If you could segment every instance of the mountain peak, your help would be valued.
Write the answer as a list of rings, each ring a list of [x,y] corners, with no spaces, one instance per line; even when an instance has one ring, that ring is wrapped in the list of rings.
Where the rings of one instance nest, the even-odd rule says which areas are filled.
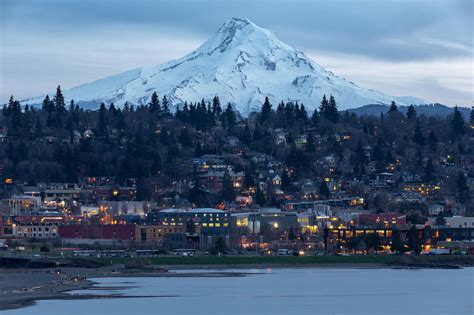
[[[287,46],[277,39],[276,35],[272,32],[258,26],[248,19],[234,17],[223,24],[211,38],[202,45],[201,49],[205,51],[209,54],[211,54],[217,51],[223,53],[231,47],[242,46],[242,45],[253,46],[276,47],[274,46],[289,48],[289,46]]]
[[[314,109],[319,103],[323,95],[334,95],[341,110],[369,104],[389,104],[393,100],[400,105],[419,104],[424,102],[415,98],[389,96],[373,90],[364,89],[351,82],[336,76],[319,65],[304,54],[278,39],[274,32],[258,26],[248,19],[232,18],[223,24],[212,37],[196,50],[185,56],[161,65],[139,68],[82,85],[62,92],[67,100],[73,99],[83,106],[95,107],[102,102],[120,104],[127,102],[135,105],[147,104],[153,92],[157,92],[161,96],[166,95],[173,109],[187,101],[192,102],[211,99],[217,95],[225,103],[229,102],[244,115],[259,110],[266,96],[274,104],[284,101],[304,103],[308,110]],[[29,104],[41,104],[43,96],[30,99]]]
[[[228,21],[223,25],[228,25],[228,26],[241,28],[250,25],[256,25],[248,19],[244,18],[233,17]]]

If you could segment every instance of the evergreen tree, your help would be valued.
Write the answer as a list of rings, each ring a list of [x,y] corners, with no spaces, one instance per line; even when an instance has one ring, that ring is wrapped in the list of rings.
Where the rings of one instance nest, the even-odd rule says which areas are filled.
[[[99,133],[101,136],[105,136],[107,132],[107,120],[106,116],[107,110],[104,103],[101,103],[100,107],[99,108],[99,115],[97,125],[97,129]]]
[[[461,112],[459,110],[457,106],[456,106],[452,117],[451,120],[451,127],[453,132],[455,136],[459,136],[464,134],[465,132],[465,122]]]
[[[470,200],[470,196],[471,194],[469,186],[468,186],[466,177],[463,172],[459,172],[457,176],[456,177],[457,196],[459,201],[464,204],[465,203],[466,203]]]
[[[407,249],[401,239],[400,231],[395,229],[392,230],[391,245],[391,251],[394,252],[403,253],[407,251]]]
[[[417,117],[417,113],[416,109],[414,105],[410,105],[408,108],[407,113],[406,112],[407,119],[412,120],[416,118]]]
[[[304,105],[302,104],[301,104],[297,117],[301,120],[302,120],[304,124],[306,124],[308,119],[308,115]]]
[[[381,246],[381,241],[380,237],[378,233],[370,233],[366,238],[366,244],[368,249],[372,249],[375,251],[376,251],[380,250]]]
[[[215,249],[216,252],[219,253],[225,253],[227,249],[227,247],[222,237],[219,237],[216,242]]]
[[[472,108],[471,106],[470,119],[470,126],[473,130],[474,128],[474,105]]]
[[[232,180],[228,172],[226,171],[223,178],[222,190],[221,194],[224,201],[234,201],[235,197],[235,192]]]
[[[413,137],[414,142],[420,146],[424,146],[425,142],[425,137],[424,139],[423,133],[421,129],[420,121],[418,119],[414,130],[414,139]]]
[[[327,101],[326,97],[324,94],[320,107],[320,116],[334,123],[338,121],[339,115],[335,98],[331,95],[329,101]]]
[[[53,100],[56,112],[62,113],[66,111],[65,108],[65,103],[64,98],[62,94],[60,86],[58,85],[57,89],[56,94]]]
[[[317,109],[315,108],[311,117],[311,123],[313,127],[316,127],[318,125],[319,119],[319,115]]]
[[[319,191],[319,195],[324,198],[327,199],[330,197],[330,191],[325,181],[322,181],[320,185]]]
[[[429,134],[428,141],[429,146],[432,151],[435,151],[437,146],[438,140],[438,139],[435,134],[433,130],[431,129]]]
[[[231,104],[229,103],[228,103],[227,107],[223,115],[224,115],[224,120],[226,125],[228,129],[232,129],[236,124],[236,116]]]
[[[393,101],[392,100],[390,107],[388,111],[389,115],[391,113],[398,112],[398,108],[395,102]]]
[[[327,100],[326,95],[323,95],[323,98],[321,102],[319,111],[321,116],[324,117],[326,116],[326,112],[328,111],[329,103]]]
[[[125,112],[130,112],[130,106],[127,101],[124,103],[124,109],[123,107],[124,111]]]
[[[339,115],[337,106],[335,98],[331,95],[329,100],[329,104],[328,111],[326,114],[327,117],[326,118],[335,123],[336,121],[337,123],[339,119]]]
[[[255,187],[255,172],[254,167],[250,167],[245,170],[244,185],[245,188],[254,187]]]
[[[116,112],[117,110],[113,102],[109,105],[109,107],[108,111],[111,113],[112,117],[115,117],[116,116]]]
[[[434,180],[435,178],[435,170],[433,165],[432,160],[433,159],[429,158],[425,167],[425,180],[428,182],[430,182]]]
[[[417,255],[421,252],[421,248],[422,244],[416,228],[414,224],[411,229],[408,231],[407,236],[408,240],[408,244],[407,244],[410,250],[413,251]]]
[[[195,147],[194,157],[199,157],[203,155],[204,153],[202,149],[201,145],[198,141]]]
[[[268,97],[265,97],[265,100],[262,106],[261,111],[259,117],[259,121],[261,125],[262,125],[271,118],[272,112],[272,106],[269,101]]]
[[[75,111],[75,106],[74,101],[72,98],[69,105],[69,112],[71,113]]]
[[[222,110],[219,97],[215,95],[212,101],[212,112],[214,116],[216,118],[220,116],[222,112]]]
[[[258,186],[255,195],[255,203],[262,207],[266,204],[266,198],[265,194],[261,191],[259,187]]]
[[[160,114],[161,116],[161,107],[160,102],[158,96],[156,92],[153,92],[149,103],[148,104],[149,108],[151,113],[159,116]]]
[[[287,171],[285,170],[283,170],[281,178],[281,189],[286,192],[293,190],[292,187],[292,182],[290,177],[289,176]]]
[[[191,147],[192,145],[192,139],[189,133],[188,128],[184,127],[181,130],[180,134],[178,137],[178,141],[185,147]]]
[[[251,143],[252,139],[252,137],[250,129],[247,123],[246,123],[242,137],[242,141],[244,144],[249,145]]]
[[[166,95],[164,95],[162,101],[162,114],[164,115],[168,115],[170,114],[169,103],[167,98]]]
[[[306,150],[309,152],[313,152],[317,149],[316,148],[314,141],[314,137],[312,133],[308,133],[310,134],[307,134],[307,139]]]
[[[54,111],[54,105],[53,101],[50,100],[49,95],[45,95],[47,96],[43,99],[42,106],[42,110],[49,113],[50,112]]]

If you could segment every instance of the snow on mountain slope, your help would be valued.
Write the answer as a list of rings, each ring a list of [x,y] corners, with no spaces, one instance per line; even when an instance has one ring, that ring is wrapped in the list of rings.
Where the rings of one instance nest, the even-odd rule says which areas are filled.
[[[88,107],[96,107],[101,102],[109,103],[113,102],[120,107],[127,101],[132,104],[146,104],[155,90],[161,98],[165,94],[175,107],[187,101],[194,102],[203,99],[209,100],[217,94],[223,103],[229,102],[244,115],[259,109],[266,95],[273,104],[283,101],[297,101],[304,104],[309,110],[318,107],[323,94],[335,96],[341,110],[369,104],[388,104],[393,100],[402,105],[425,103],[422,100],[410,97],[397,97],[385,95],[377,91],[364,89],[326,70],[299,51],[280,41],[273,32],[262,28],[246,19],[233,18],[222,26],[212,37],[196,50],[182,58],[160,65],[135,69],[63,91],[66,100],[73,99],[78,103]],[[40,104],[44,96],[23,100],[32,104]]]

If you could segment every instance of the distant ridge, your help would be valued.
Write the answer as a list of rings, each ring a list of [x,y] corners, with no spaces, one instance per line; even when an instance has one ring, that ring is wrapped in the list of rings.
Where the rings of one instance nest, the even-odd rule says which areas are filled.
[[[435,104],[415,105],[416,109],[418,115],[432,116],[436,116],[445,117],[453,112],[454,108],[439,103],[435,103]],[[381,104],[370,104],[348,110],[351,112],[353,112],[359,115],[367,115],[380,116],[381,112],[382,113],[386,114],[390,106]],[[463,115],[466,120],[470,117],[470,109],[466,107],[458,107],[459,110]],[[406,113],[408,106],[398,105],[399,112]]]

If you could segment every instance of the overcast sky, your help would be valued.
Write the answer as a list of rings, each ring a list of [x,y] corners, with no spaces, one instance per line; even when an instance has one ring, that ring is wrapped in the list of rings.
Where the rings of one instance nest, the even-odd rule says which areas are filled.
[[[0,0],[0,101],[6,101],[11,94],[20,99],[52,91],[59,83],[64,89],[137,67],[159,64],[184,55],[195,49],[215,32],[219,26],[232,17],[248,18],[258,25],[276,32],[281,40],[304,52],[325,68],[364,87],[376,89],[390,95],[411,95],[428,101],[454,105],[472,106],[474,97],[473,28],[473,1],[395,0],[270,1],[154,0],[147,1],[99,0]]]

